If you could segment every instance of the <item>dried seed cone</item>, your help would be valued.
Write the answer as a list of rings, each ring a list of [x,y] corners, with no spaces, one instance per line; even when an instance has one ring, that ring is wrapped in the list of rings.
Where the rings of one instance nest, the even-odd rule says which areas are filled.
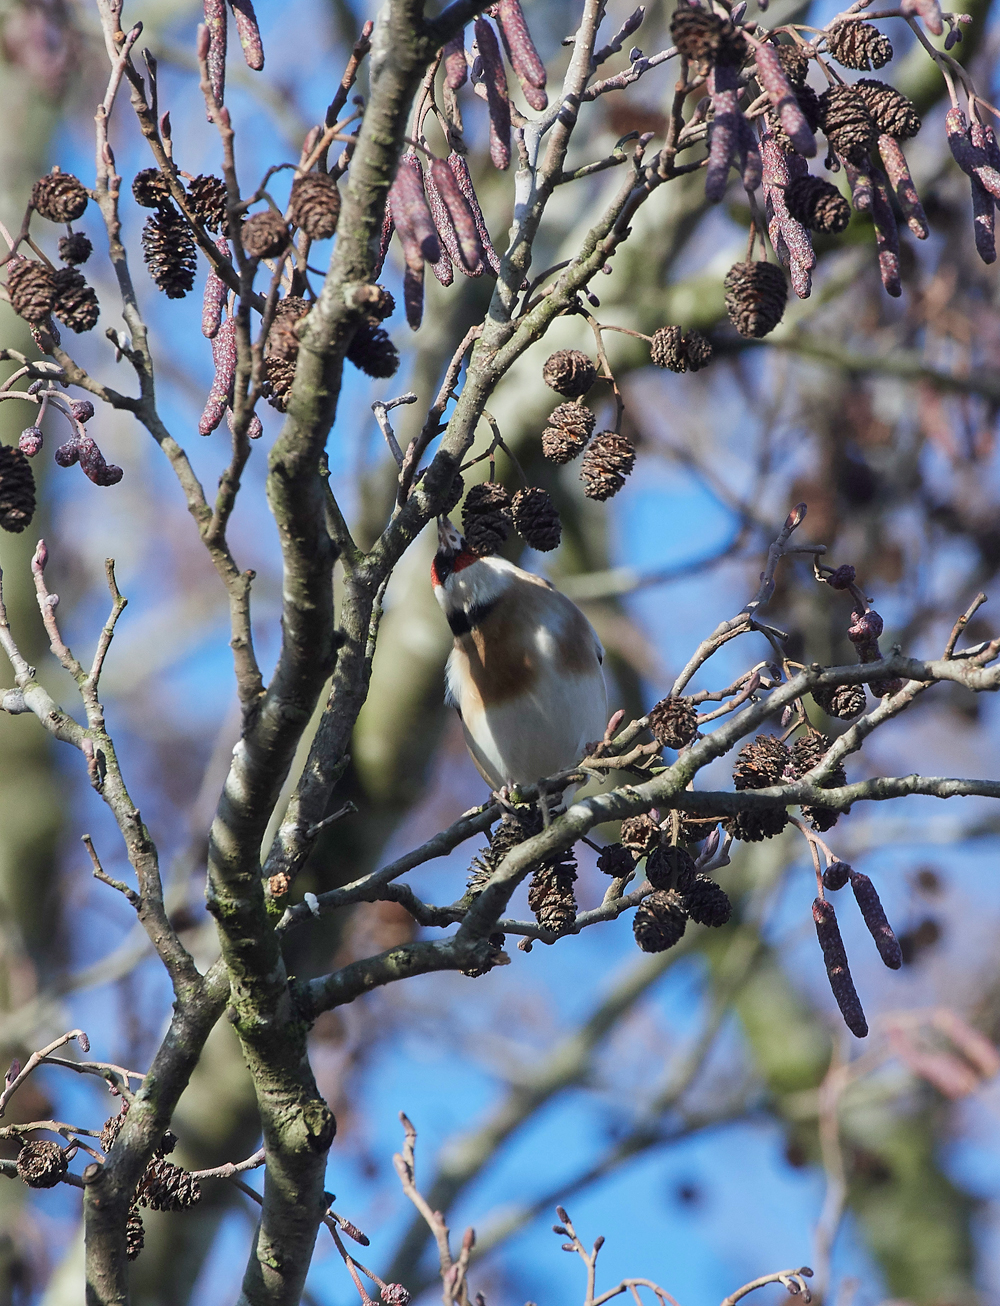
[[[648,715],[649,725],[654,737],[659,744],[677,750],[682,748],[692,741],[697,731],[697,711],[690,698],[679,696],[664,698],[652,708]]]
[[[567,463],[583,451],[594,430],[595,416],[592,410],[578,403],[566,403],[556,406],[549,418],[549,425],[542,433],[542,453],[550,461],[557,464]]]
[[[57,1143],[46,1140],[24,1142],[18,1154],[16,1164],[18,1177],[30,1187],[42,1189],[54,1187],[67,1172],[68,1164],[65,1154]]]
[[[839,719],[849,720],[861,714],[866,708],[866,694],[863,686],[840,685],[829,689],[817,687],[813,689],[812,696],[817,705],[829,716]]]
[[[528,892],[528,905],[540,927],[558,935],[566,934],[575,924],[577,908],[573,887],[577,877],[575,861],[571,852],[567,852],[558,861],[543,864],[533,874]]]
[[[798,44],[781,44],[776,47],[780,63],[789,81],[797,92],[805,83],[809,69],[809,57]]]
[[[0,445],[0,528],[10,533],[20,533],[30,524],[35,510],[36,500],[34,479],[31,466],[25,453],[18,447]]]
[[[807,734],[799,738],[792,747],[790,754],[790,769],[797,780],[821,761],[830,747],[831,741],[827,736],[811,729]],[[840,813],[832,809],[815,806],[804,806],[802,810],[803,815],[810,823],[813,829],[821,832],[832,828],[837,822]],[[847,778],[843,766],[838,763],[828,779],[823,782],[823,787],[832,788],[846,784]]]
[[[688,369],[692,372],[696,372],[706,367],[713,357],[713,347],[710,340],[700,330],[694,329],[684,335],[682,342],[686,357]]]
[[[292,223],[300,228],[314,241],[329,238],[335,233],[341,206],[341,198],[335,180],[326,173],[311,172],[294,180],[291,191],[289,214]]]
[[[369,376],[375,378],[389,378],[395,374],[399,366],[399,353],[385,329],[379,326],[361,326],[356,333],[346,353],[348,360]]]
[[[137,1189],[136,1200],[139,1205],[147,1206],[154,1210],[178,1210],[192,1207],[201,1200],[200,1184],[190,1173],[162,1158],[156,1158],[149,1163]]]
[[[474,965],[462,969],[461,973],[468,978],[478,978],[490,972],[500,962],[500,954],[506,942],[505,935],[501,932],[497,931],[490,934],[487,941],[490,949],[482,965]],[[348,1226],[343,1221],[340,1228],[346,1233],[355,1226]],[[356,1241],[363,1241],[363,1245],[367,1245],[367,1238],[360,1238]],[[361,1232],[355,1229],[355,1233]]]
[[[467,494],[463,510],[463,534],[471,551],[482,556],[495,554],[509,535],[511,516],[511,502],[509,494],[503,486],[490,482],[474,485]]]
[[[75,221],[83,215],[88,201],[87,191],[79,179],[70,173],[53,172],[35,181],[30,200],[33,208],[43,217],[51,221],[63,224]]]
[[[774,736],[759,735],[752,743],[745,744],[739,754],[733,770],[734,785],[737,791],[765,788],[779,783],[790,758],[789,752],[782,742]],[[741,812],[724,822],[726,830],[742,842],[758,842],[779,834],[787,823],[787,813],[783,807],[753,812]]]
[[[833,994],[849,1029],[859,1038],[867,1036],[868,1026],[851,975],[833,904],[818,898],[813,901],[812,913],[828,976]]]
[[[580,350],[564,349],[555,352],[547,359],[543,367],[543,380],[547,386],[568,397],[574,398],[584,395],[594,384],[597,374],[595,365],[587,355]]]
[[[587,497],[599,501],[605,501],[621,490],[635,463],[635,450],[629,437],[605,430],[597,434],[590,443],[584,455],[580,477],[584,484],[584,492]]]
[[[514,813],[507,813],[495,831],[489,835],[490,842],[488,848],[480,851],[471,864],[467,892],[472,897],[478,896],[486,886],[493,873],[513,848],[542,829],[541,815],[535,808],[523,808]]]
[[[921,126],[921,117],[912,101],[906,96],[890,85],[873,78],[861,78],[855,85],[867,108],[878,130],[901,140],[909,139],[917,134]]]
[[[528,487],[516,492],[512,501],[513,522],[516,530],[530,547],[540,551],[551,551],[558,547],[561,537],[561,524],[558,512],[547,492],[539,487]]]
[[[825,889],[829,891],[837,891],[845,887],[852,874],[852,869],[849,864],[839,861],[835,861],[828,866],[823,873],[822,880]]]
[[[100,310],[96,293],[78,270],[72,266],[56,270],[53,278],[56,292],[53,308],[54,315],[73,331],[79,333],[91,330],[96,326]]]
[[[902,964],[902,953],[898,942],[888,922],[876,888],[868,876],[851,870],[850,875],[851,886],[866,925],[874,940],[878,951],[885,965],[892,969],[899,969]]]
[[[276,304],[275,315],[267,338],[267,353],[294,362],[297,358],[299,347],[299,340],[295,325],[309,312],[310,306],[307,300],[298,296],[287,296]]]
[[[633,930],[636,943],[642,951],[649,953],[662,952],[677,944],[683,935],[687,924],[687,916],[679,894],[673,890],[652,892],[637,908],[633,922]]]
[[[188,195],[192,210],[197,218],[213,233],[225,231],[227,222],[227,192],[225,182],[220,178],[211,174],[199,174],[188,184]]]
[[[160,209],[146,220],[142,234],[143,255],[151,276],[159,289],[172,299],[184,297],[193,287],[196,265],[194,240],[181,214],[171,205]]]
[[[36,323],[44,321],[51,313],[55,297],[54,274],[46,265],[37,260],[19,259],[9,264],[7,286],[13,310],[26,321]]]
[[[689,918],[699,924],[715,928],[723,926],[730,920],[732,913],[732,905],[725,891],[707,875],[699,873],[694,875],[689,888],[681,890],[682,902]]]
[[[877,131],[863,96],[855,87],[843,85],[829,86],[819,98],[820,114],[820,125],[827,138],[831,148],[839,155],[859,167],[867,164],[869,153],[877,144]]]
[[[100,1134],[100,1146],[106,1155],[113,1146],[123,1125],[127,1112],[127,1102],[123,1102],[123,1106],[120,1113],[109,1117],[105,1122]]]
[[[687,359],[683,341],[682,329],[674,324],[659,329],[653,334],[650,353],[652,363],[657,367],[679,373],[684,373],[687,369]]]
[[[605,845],[597,859],[597,867],[599,871],[614,878],[625,878],[634,870],[635,858],[632,852],[620,843]]]
[[[820,125],[821,113],[819,98],[810,85],[804,83],[800,85],[793,85],[795,98],[810,129],[815,132]],[[780,114],[776,108],[772,107],[766,111],[766,121],[778,145],[787,153],[796,153],[792,142],[780,121]]]
[[[748,338],[762,338],[775,328],[781,320],[787,299],[787,287],[783,271],[776,265],[760,261],[736,263],[728,272],[724,282],[726,311],[731,321],[741,336]]]
[[[130,1211],[126,1227],[126,1255],[128,1260],[135,1260],[143,1249],[144,1245],[144,1229],[140,1213],[134,1206]]]
[[[172,203],[169,184],[157,168],[150,167],[142,170],[136,174],[132,184],[132,191],[135,202],[142,207],[154,209],[164,207]]]
[[[83,232],[75,232],[61,238],[58,243],[58,254],[61,261],[71,265],[81,265],[87,262],[93,251],[93,244]]]
[[[679,893],[684,894],[694,881],[696,873],[694,861],[688,852],[679,846],[662,845],[653,849],[648,855],[645,868],[646,877],[655,890],[677,889]]]
[[[707,67],[720,63],[739,66],[747,55],[747,46],[730,23],[699,6],[682,3],[674,12],[671,21],[671,39],[678,50],[688,58]]]
[[[249,217],[242,228],[241,237],[245,253],[252,258],[275,258],[284,252],[288,245],[290,237],[289,231],[282,217],[271,208]]]
[[[866,71],[872,68],[879,69],[893,58],[893,47],[888,37],[870,22],[844,22],[837,25],[827,37],[827,49],[832,58],[845,67],[857,70]]]
[[[283,414],[287,410],[287,403],[295,375],[295,362],[275,356],[267,356],[264,361],[266,377],[266,397],[269,404]]]
[[[846,230],[850,220],[850,205],[836,186],[820,178],[808,174],[792,179],[785,189],[786,204],[790,215],[803,225],[814,231],[837,234]]]
[[[660,844],[662,833],[656,821],[648,813],[622,820],[620,832],[620,843],[636,856],[646,855]]]

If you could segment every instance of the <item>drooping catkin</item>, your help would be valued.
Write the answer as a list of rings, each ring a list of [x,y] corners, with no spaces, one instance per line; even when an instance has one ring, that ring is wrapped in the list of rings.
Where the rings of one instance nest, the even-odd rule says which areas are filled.
[[[873,938],[884,964],[891,969],[899,969],[902,964],[902,955],[900,946],[889,924],[876,888],[868,876],[856,871],[851,871],[850,878],[851,886],[866,925]]]
[[[812,913],[832,992],[848,1027],[856,1037],[862,1038],[868,1035],[868,1025],[854,985],[834,908],[830,902],[816,897],[812,906]]]

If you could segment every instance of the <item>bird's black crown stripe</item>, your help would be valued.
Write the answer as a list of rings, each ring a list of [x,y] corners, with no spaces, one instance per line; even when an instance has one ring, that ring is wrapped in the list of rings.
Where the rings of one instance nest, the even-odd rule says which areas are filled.
[[[449,624],[454,636],[458,637],[467,633],[481,624],[495,608],[497,600],[484,603],[476,604],[467,609],[460,609],[451,613],[448,618]]]

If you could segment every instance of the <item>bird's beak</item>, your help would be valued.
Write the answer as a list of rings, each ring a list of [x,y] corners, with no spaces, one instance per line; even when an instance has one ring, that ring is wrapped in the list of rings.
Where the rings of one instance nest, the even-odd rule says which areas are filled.
[[[464,547],[464,538],[447,516],[438,516],[438,530],[439,552],[449,556],[454,556],[461,552]]]

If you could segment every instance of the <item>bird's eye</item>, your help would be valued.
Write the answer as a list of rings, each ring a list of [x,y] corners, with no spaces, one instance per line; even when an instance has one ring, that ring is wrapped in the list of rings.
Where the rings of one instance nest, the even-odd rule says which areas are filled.
[[[455,562],[455,556],[441,549],[436,555],[432,564],[432,583],[438,586],[443,586],[448,577],[453,573]]]

